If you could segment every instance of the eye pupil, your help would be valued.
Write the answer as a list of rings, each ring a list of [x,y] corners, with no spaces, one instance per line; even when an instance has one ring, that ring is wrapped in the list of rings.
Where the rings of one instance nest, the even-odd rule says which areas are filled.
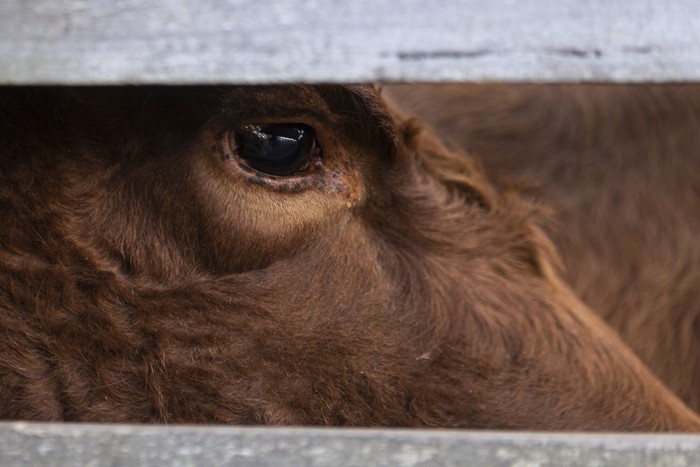
[[[247,165],[256,170],[272,176],[280,176],[291,175],[302,172],[306,169],[316,148],[315,138],[313,131],[310,126],[299,124],[281,124],[277,125],[247,125],[233,132],[233,146],[239,158]]]

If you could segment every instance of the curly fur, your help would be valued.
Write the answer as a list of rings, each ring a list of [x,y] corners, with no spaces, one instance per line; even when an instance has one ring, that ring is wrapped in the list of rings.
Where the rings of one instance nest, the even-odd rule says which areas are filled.
[[[700,242],[700,131],[700,88],[696,85],[495,85],[485,86],[463,85],[386,87],[386,93],[405,109],[421,115],[452,148],[478,155],[492,180],[503,191],[513,190],[539,204],[549,215],[539,221],[563,257],[563,277],[590,307],[606,319],[650,368],[694,409],[700,411]]]
[[[539,212],[516,196],[495,190],[476,161],[453,154],[419,125],[386,108],[373,88],[356,86],[273,86],[217,88],[152,87],[136,88],[6,88],[0,91],[0,362],[0,417],[6,419],[132,422],[624,430],[699,430],[700,422],[557,277],[553,247],[535,221]],[[225,152],[227,132],[247,122],[295,121],[315,126],[324,161],[302,178],[272,181],[241,170]]]

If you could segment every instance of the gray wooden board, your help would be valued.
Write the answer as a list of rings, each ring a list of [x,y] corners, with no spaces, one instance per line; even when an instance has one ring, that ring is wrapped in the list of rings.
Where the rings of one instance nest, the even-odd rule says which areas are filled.
[[[420,0],[16,0],[0,0],[0,84],[61,83],[65,84],[196,83],[339,82],[382,81],[610,81],[618,82],[659,81],[700,81],[700,3],[696,0]]]
[[[451,465],[488,466],[652,466],[700,466],[700,435],[595,434],[449,431],[298,428],[214,427],[64,424],[36,424],[17,422],[0,424],[0,466],[101,465],[122,466],[153,465],[185,466],[202,465],[276,466],[317,465],[344,466],[446,466]]]
[[[421,1],[247,0],[122,0],[0,0],[0,84],[56,84],[225,83],[393,81],[700,81],[700,3],[695,0],[658,1],[654,0]],[[0,465],[212,465],[232,463],[251,465],[700,465],[700,436],[513,433],[437,431],[295,429],[289,428],[179,427],[0,423]]]

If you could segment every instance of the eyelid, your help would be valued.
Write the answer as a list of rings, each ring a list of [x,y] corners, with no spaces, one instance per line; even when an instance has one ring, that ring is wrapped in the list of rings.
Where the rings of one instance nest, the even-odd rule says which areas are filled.
[[[299,109],[293,108],[287,109],[281,108],[277,108],[274,112],[262,114],[239,114],[235,112],[229,112],[224,116],[227,121],[234,122],[240,126],[251,124],[262,126],[272,124],[304,124],[310,126],[315,130],[322,127],[332,128],[338,125],[339,121],[339,117],[331,114],[318,112],[308,109]]]

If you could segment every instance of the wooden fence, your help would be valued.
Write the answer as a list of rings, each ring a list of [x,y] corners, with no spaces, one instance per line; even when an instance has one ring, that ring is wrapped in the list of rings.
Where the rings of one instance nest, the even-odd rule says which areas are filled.
[[[694,0],[505,0],[498,1],[468,0],[197,0],[1,0],[0,5],[0,84],[175,84],[380,81],[643,82],[700,81],[700,3]],[[349,430],[305,428],[191,427],[0,423],[0,465],[411,465],[530,465],[652,465],[685,466],[700,465],[700,436],[379,430]]]
[[[700,436],[688,435],[546,433],[492,432],[473,432],[442,430],[381,430],[312,428],[209,427],[9,423],[0,425],[0,466],[95,466],[99,465],[122,466],[156,465],[179,466],[310,466],[464,466],[477,467],[520,466],[524,467],[555,466],[648,466],[688,467],[700,465]]]
[[[0,83],[126,84],[131,83],[217,83],[407,81],[612,81],[619,82],[700,80],[700,4],[695,0],[349,0],[10,0],[0,1]]]

